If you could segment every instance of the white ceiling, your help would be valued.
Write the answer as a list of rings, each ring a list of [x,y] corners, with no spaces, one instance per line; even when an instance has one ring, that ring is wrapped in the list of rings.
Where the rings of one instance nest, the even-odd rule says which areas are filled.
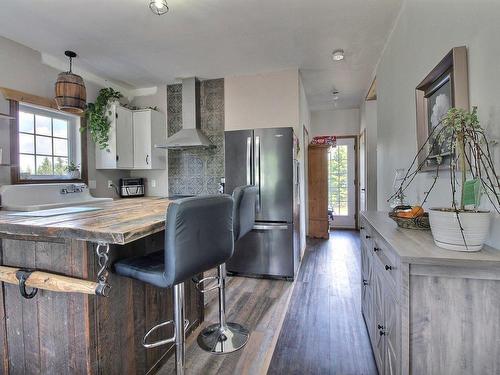
[[[401,0],[168,0],[170,12],[162,16],[153,15],[148,8],[149,0],[82,0],[78,1],[58,0],[0,0],[0,35],[26,45],[41,52],[63,57],[64,50],[72,49],[81,56],[75,63],[94,74],[135,87],[144,87],[176,82],[177,77],[197,76],[201,78],[218,78],[230,75],[258,73],[299,66],[311,109],[334,108],[331,92],[334,87],[341,92],[336,108],[358,108],[370,84],[371,76],[400,7]],[[331,51],[342,47],[346,53],[346,59],[338,64],[331,60]]]

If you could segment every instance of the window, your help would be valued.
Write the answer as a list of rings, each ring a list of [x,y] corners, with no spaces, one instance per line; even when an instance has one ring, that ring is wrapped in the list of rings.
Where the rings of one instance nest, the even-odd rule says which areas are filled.
[[[19,182],[34,180],[47,180],[70,179],[67,168],[70,163],[80,165],[81,155],[81,143],[79,128],[80,121],[78,117],[56,111],[20,104],[18,112],[18,134]]]
[[[348,145],[338,145],[335,147],[331,147],[328,152],[328,205],[334,216],[348,216],[348,183],[349,179],[348,172]]]

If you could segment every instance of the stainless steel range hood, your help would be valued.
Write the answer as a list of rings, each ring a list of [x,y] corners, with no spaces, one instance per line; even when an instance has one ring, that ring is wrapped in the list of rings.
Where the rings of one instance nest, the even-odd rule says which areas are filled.
[[[182,129],[167,139],[166,143],[162,145],[155,145],[156,148],[169,149],[206,148],[210,148],[215,147],[204,133],[200,129],[201,120],[200,115],[200,82],[194,77],[192,78],[187,78],[182,80]]]

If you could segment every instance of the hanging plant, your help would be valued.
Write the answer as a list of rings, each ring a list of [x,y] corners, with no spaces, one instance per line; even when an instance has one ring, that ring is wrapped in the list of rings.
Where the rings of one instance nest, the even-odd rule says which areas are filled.
[[[110,109],[112,103],[123,96],[121,93],[111,88],[104,88],[100,90],[99,94],[94,103],[88,103],[86,114],[87,123],[86,126],[81,128],[81,132],[88,130],[91,138],[101,150],[109,148],[109,132],[111,124],[109,117],[112,113]]]

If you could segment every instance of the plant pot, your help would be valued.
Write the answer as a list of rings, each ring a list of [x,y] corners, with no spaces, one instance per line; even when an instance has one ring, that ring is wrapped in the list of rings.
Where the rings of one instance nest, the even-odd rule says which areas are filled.
[[[457,214],[453,209],[445,208],[431,208],[429,212],[430,225],[435,244],[439,247],[449,250],[460,251],[467,251],[472,252],[481,250],[489,234],[491,215],[489,211],[461,211]],[[463,234],[460,228],[460,223],[463,229]]]
[[[80,171],[78,170],[74,171],[69,171],[68,173],[68,177],[71,179],[80,179]]]

